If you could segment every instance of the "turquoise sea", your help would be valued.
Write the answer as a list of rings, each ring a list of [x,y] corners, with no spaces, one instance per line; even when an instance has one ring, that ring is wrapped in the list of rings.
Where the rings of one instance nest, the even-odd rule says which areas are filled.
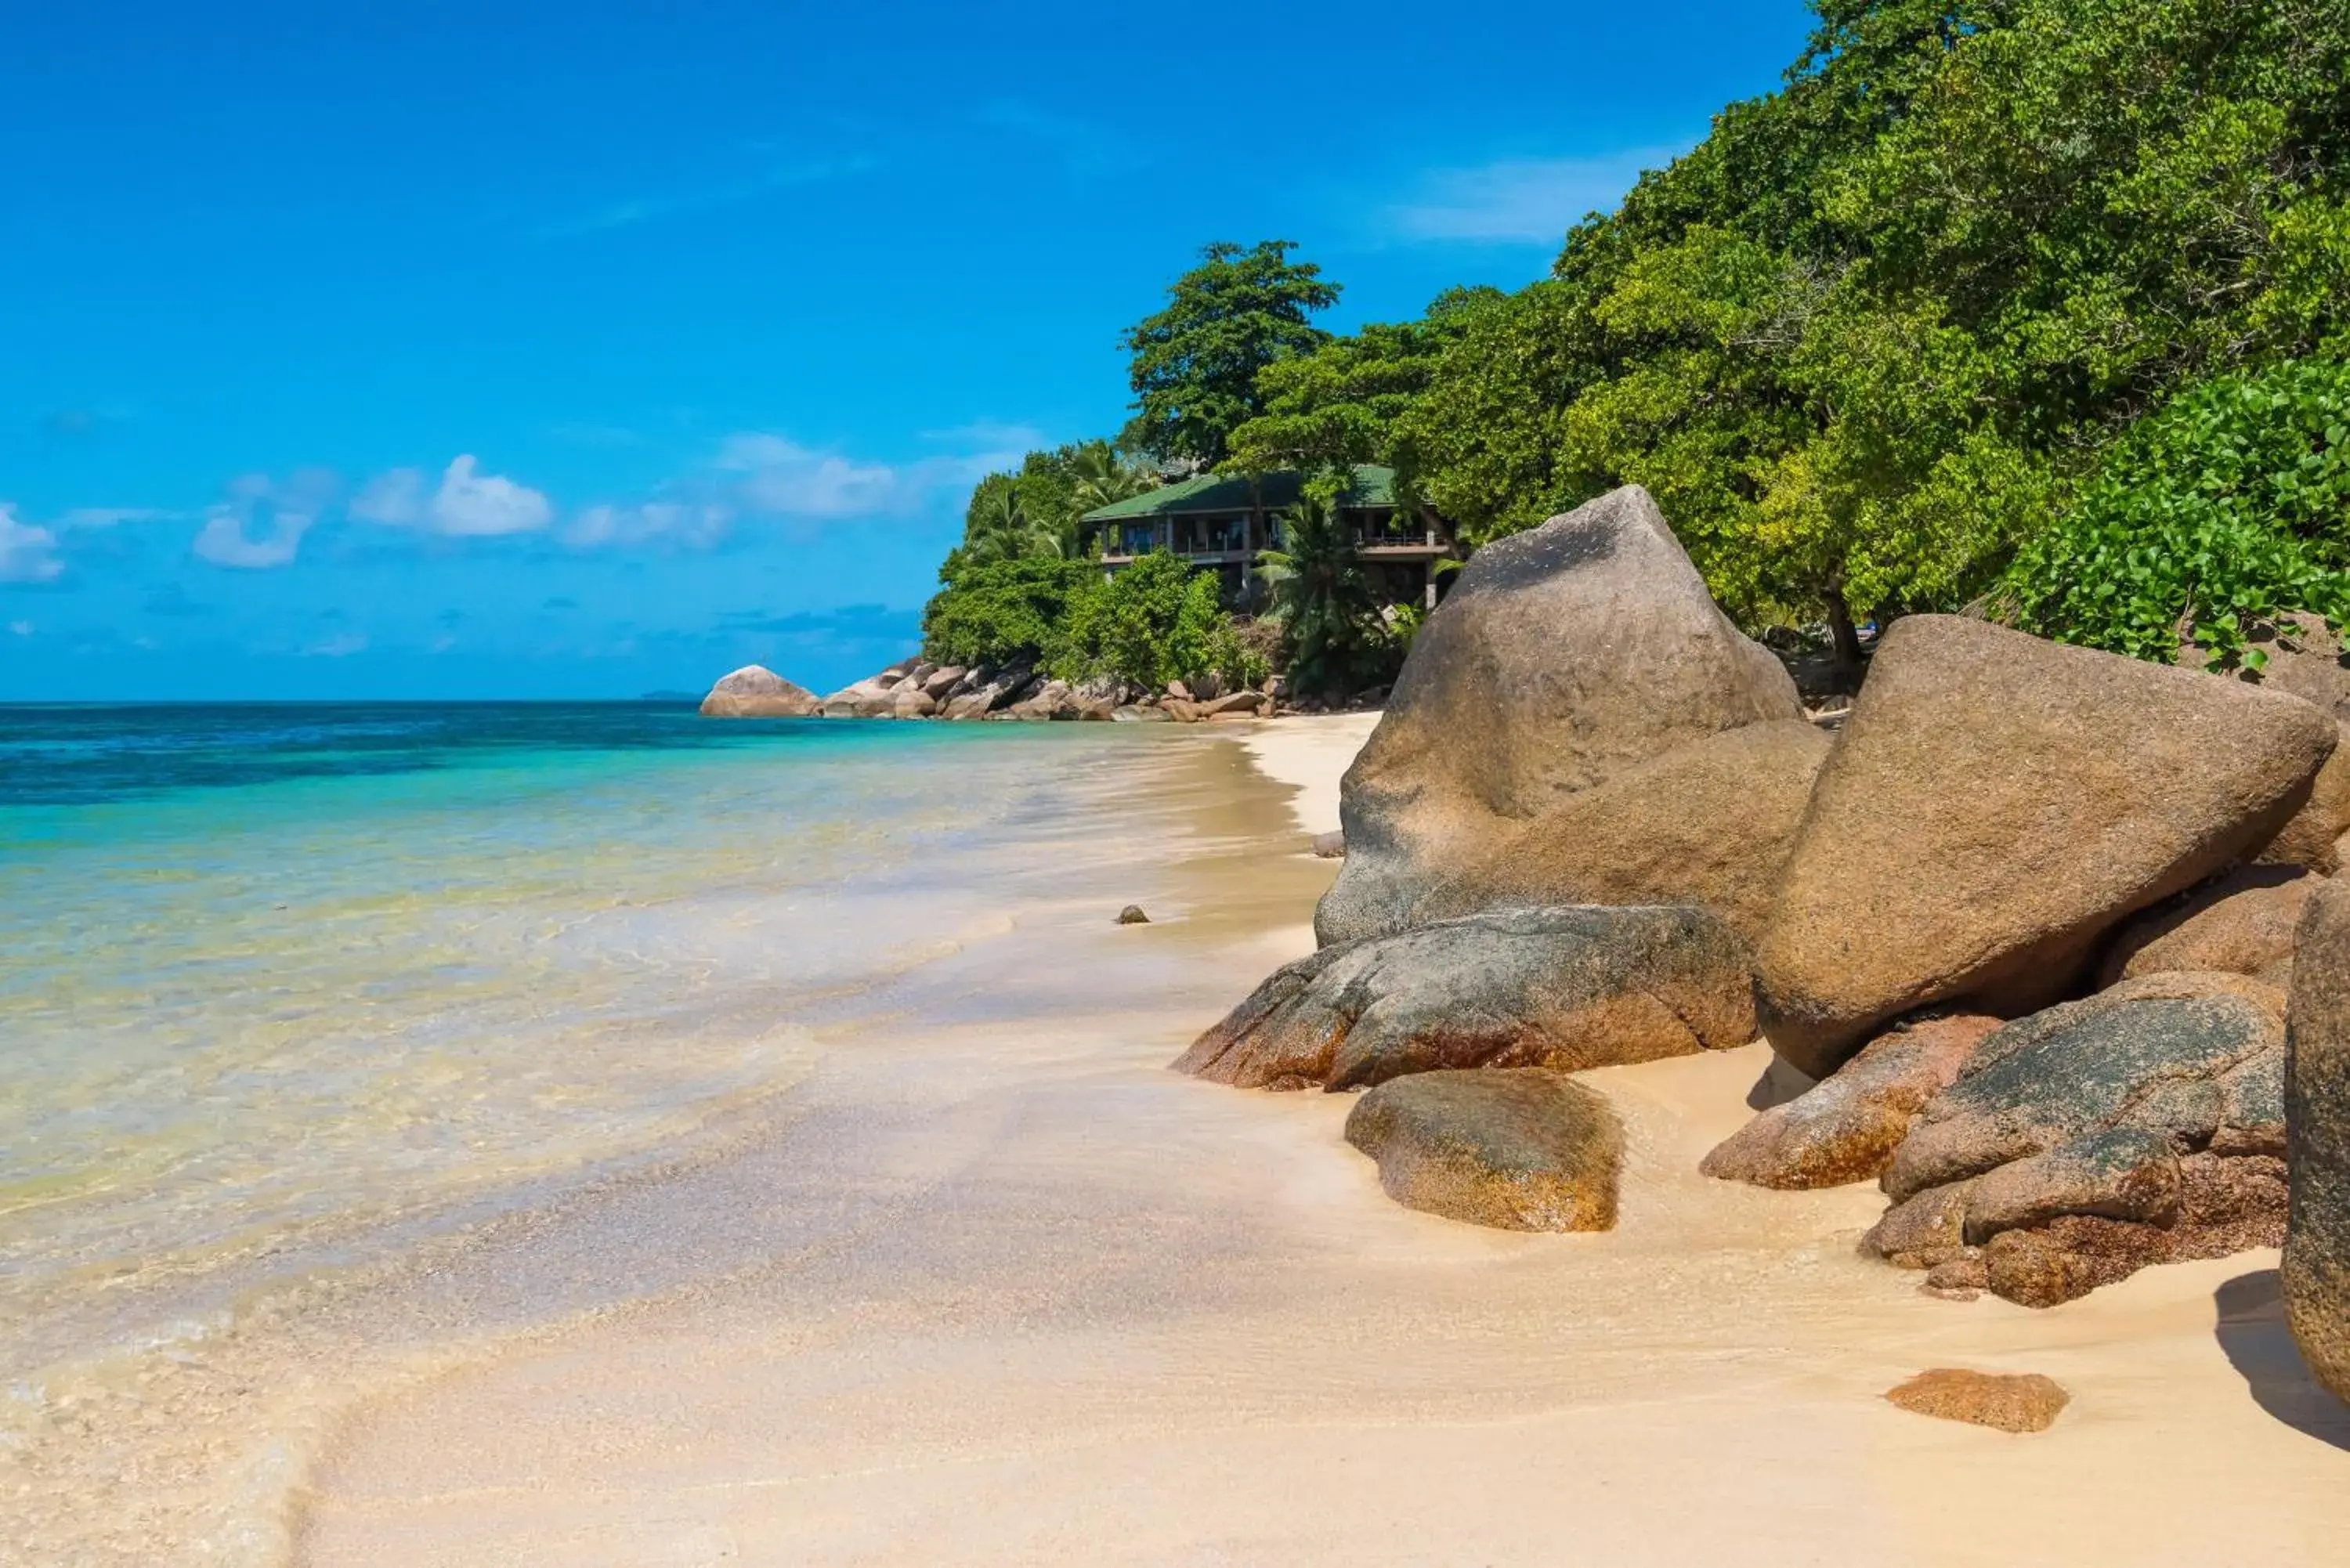
[[[993,919],[973,867],[1029,832],[1048,831],[1059,792],[1130,745],[1022,726],[702,721],[687,706],[628,703],[0,708],[0,1382],[112,1349],[221,1306],[259,1277],[351,1255],[368,1235],[677,1138],[721,1110],[795,1081],[821,1002],[983,932]]]

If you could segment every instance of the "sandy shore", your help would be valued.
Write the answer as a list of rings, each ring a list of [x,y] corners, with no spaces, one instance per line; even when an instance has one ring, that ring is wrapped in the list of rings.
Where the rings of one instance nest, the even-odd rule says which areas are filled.
[[[1036,915],[1053,965],[960,976],[985,1003],[843,1054],[756,1161],[691,1199],[696,1225],[760,1227],[775,1238],[741,1266],[479,1358],[348,1413],[299,1509],[298,1552],[312,1564],[1076,1563],[1981,1564],[2338,1561],[2350,1524],[2350,1415],[2308,1384],[2280,1324],[2271,1253],[2155,1270],[2054,1312],[1930,1300],[1851,1245],[1881,1205],[1871,1189],[1778,1195],[1703,1180],[1697,1158],[1742,1119],[1765,1047],[1592,1074],[1627,1116],[1631,1157],[1619,1229],[1596,1237],[1491,1233],[1398,1209],[1339,1135],[1345,1096],[1248,1095],[1174,1076],[1163,1064],[1275,961],[1309,946],[1303,921],[1331,867],[1295,854],[1297,835],[1333,825],[1336,781],[1367,717],[1261,725],[1240,749],[1204,736],[1200,778],[1178,801],[1153,926],[1118,930],[1097,913]],[[1900,1413],[1877,1396],[1915,1371],[1941,1365],[2051,1374],[2074,1398],[2053,1431],[2020,1438]]]

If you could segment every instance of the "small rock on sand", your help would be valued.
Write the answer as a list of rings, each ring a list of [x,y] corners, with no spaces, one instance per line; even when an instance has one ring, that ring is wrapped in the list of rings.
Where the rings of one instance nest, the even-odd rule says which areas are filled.
[[[1528,1068],[1432,1072],[1401,1078],[1371,1089],[1357,1103],[1346,1125],[1345,1137],[1378,1162],[1383,1188],[1407,1208],[1499,1229],[1543,1231],[1606,1231],[1615,1225],[1624,1135],[1614,1113],[1603,1097],[1560,1072]]]
[[[1939,1418],[1967,1422],[2014,1434],[2046,1430],[2069,1402],[2069,1394],[2055,1381],[2039,1374],[1999,1375],[1962,1369],[1939,1368],[1924,1372],[1886,1393],[1884,1397],[1902,1409]]]
[[[1149,917],[1139,905],[1129,905],[1121,909],[1116,919],[1116,923],[1122,925],[1131,925],[1149,923]]]

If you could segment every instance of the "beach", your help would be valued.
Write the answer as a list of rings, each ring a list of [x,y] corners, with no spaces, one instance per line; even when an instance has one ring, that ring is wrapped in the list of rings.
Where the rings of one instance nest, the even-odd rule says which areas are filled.
[[[529,1180],[470,1184],[452,1220],[337,1231],[340,1247],[241,1283],[213,1315],[47,1381],[7,1450],[9,1531],[27,1562],[363,1564],[928,1563],[2000,1563],[2328,1559],[2350,1521],[2350,1417],[2310,1383],[2281,1324],[2272,1251],[2152,1270],[2053,1311],[1934,1299],[1853,1244],[1883,1207],[1874,1187],[1775,1193],[1700,1178],[1699,1158],[1745,1118],[1765,1045],[1586,1074],[1627,1122],[1628,1157],[1617,1229],[1578,1237],[1491,1231],[1400,1209],[1340,1133],[1351,1096],[1245,1093],[1171,1074],[1166,1064],[1272,967],[1312,950],[1309,915],[1335,865],[1305,851],[1335,822],[1337,780],[1376,714],[1226,726],[1054,726],[982,737],[943,763],[976,792],[1031,777],[1038,798],[987,832],[937,817],[886,875],[792,896],[752,941],[763,897],[738,885],[714,907],[673,889],[660,929],[701,953],[697,1012],[790,1031],[762,1093],[724,1086],[587,1162],[566,1122]],[[1900,1412],[1881,1393],[1936,1366],[2051,1375],[2074,1398],[2052,1431],[2022,1438]],[[793,987],[775,940],[828,929],[819,987]],[[709,775],[746,794],[780,759],[755,753]],[[679,1021],[645,1015],[636,1037],[684,1049]]]
[[[1492,1233],[1396,1208],[1339,1133],[1346,1096],[1243,1094],[1169,1075],[1163,1064],[1275,961],[1310,949],[1304,920],[1326,868],[1301,857],[1364,721],[1286,721],[1249,733],[1259,773],[1219,792],[1212,762],[1191,805],[1218,821],[1167,868],[1166,922],[1122,931],[1091,913],[1057,931],[1068,966],[1092,977],[995,976],[995,1014],[830,1058],[787,1128],[734,1174],[727,1193],[790,1245],[728,1273],[571,1324],[343,1411],[293,1516],[298,1560],[312,1563],[1950,1563],[2326,1560],[2350,1521],[2342,1479],[2350,1423],[2303,1374],[2276,1310],[2273,1252],[2158,1269],[2051,1312],[1922,1297],[1914,1276],[1856,1257],[1852,1242],[1882,1208],[1873,1188],[1776,1194],[1700,1179],[1698,1158],[1741,1121],[1762,1046],[1591,1074],[1627,1120],[1630,1157],[1618,1229],[1575,1238]],[[2048,1373],[2074,1400],[2053,1431],[2022,1438],[1901,1413],[1878,1396],[1916,1371],[1943,1366]]]

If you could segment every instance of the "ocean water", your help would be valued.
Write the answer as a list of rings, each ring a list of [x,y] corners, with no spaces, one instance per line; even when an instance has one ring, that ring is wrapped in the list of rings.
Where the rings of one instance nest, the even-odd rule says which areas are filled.
[[[122,1350],[280,1274],[363,1255],[366,1241],[548,1177],[665,1146],[720,1112],[794,1083],[823,1003],[988,931],[1001,918],[977,892],[982,862],[1050,824],[1057,796],[1132,745],[1062,727],[702,721],[690,708],[648,704],[0,708],[0,1382],[36,1387],[45,1368]]]

